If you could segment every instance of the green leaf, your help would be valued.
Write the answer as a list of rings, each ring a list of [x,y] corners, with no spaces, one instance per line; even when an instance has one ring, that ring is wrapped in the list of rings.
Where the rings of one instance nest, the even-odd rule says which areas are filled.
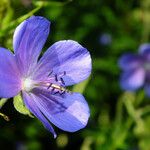
[[[30,112],[26,107],[20,94],[16,96],[15,95],[13,102],[15,109],[20,113],[26,115],[28,115],[33,118],[33,117]]]
[[[0,110],[5,103],[6,103],[8,99],[4,98],[0,99]]]
[[[86,87],[89,82],[90,78],[87,78],[89,79],[85,80],[82,82],[76,85],[74,85],[72,91],[75,92],[83,93]]]

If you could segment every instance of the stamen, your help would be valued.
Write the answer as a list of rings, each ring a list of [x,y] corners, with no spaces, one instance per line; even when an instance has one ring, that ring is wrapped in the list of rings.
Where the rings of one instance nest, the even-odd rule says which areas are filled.
[[[62,95],[65,94],[65,91],[62,91],[62,93],[58,93]],[[67,92],[67,91],[66,90],[66,92]]]
[[[56,81],[54,82],[57,82],[63,86],[65,85],[65,80],[64,82],[63,76],[67,75],[66,74],[66,71],[62,72],[64,73],[54,74],[49,78],[49,80],[50,82],[54,80]],[[49,75],[50,76],[51,75],[53,71],[51,71]],[[50,88],[49,86],[48,88]]]
[[[65,82],[63,78],[63,76],[67,75],[66,74],[66,71],[63,72],[58,74],[54,74],[45,81],[44,82],[42,81],[37,84],[44,86],[45,87],[54,94],[58,94],[63,95],[65,93],[71,93],[70,91],[65,88]],[[49,77],[53,72],[52,70],[49,74]]]
[[[53,93],[55,89],[56,88],[52,88],[51,92]]]
[[[63,85],[65,85],[65,83],[62,77],[60,79]]]
[[[53,69],[48,75],[48,77],[52,75],[53,71]]]
[[[60,94],[58,90],[57,92],[53,93],[56,95],[56,94]]]
[[[52,94],[55,90],[56,92],[53,94],[61,94],[61,95],[67,92],[67,93],[71,93],[71,91],[70,91],[64,87],[51,83],[50,83],[47,89],[53,88],[51,90]],[[57,90],[59,91],[56,91]]]
[[[54,88],[62,91],[62,90],[66,90],[64,89],[66,88],[53,84],[50,86]]]
[[[52,85],[52,84],[51,82],[47,89],[49,89]]]
[[[58,82],[58,77],[56,73],[55,76],[55,81]]]

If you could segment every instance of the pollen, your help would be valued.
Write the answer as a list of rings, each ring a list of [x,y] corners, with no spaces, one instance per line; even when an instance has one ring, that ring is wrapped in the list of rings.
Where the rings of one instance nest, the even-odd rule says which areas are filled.
[[[23,78],[22,86],[22,90],[24,90],[28,92],[30,91],[34,88],[34,84],[33,80],[32,80],[28,78],[24,79]]]

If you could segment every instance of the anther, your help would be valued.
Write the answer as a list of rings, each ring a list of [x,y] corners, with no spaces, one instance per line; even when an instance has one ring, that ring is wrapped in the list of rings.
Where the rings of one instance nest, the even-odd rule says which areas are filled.
[[[52,88],[51,93],[53,93],[55,89],[56,88]]]
[[[57,95],[55,94],[61,94],[59,93],[61,92],[57,91],[53,94]]]
[[[58,82],[58,77],[55,73],[55,81]]]
[[[65,94],[66,91],[63,91],[59,94],[61,95]]]
[[[53,70],[47,75],[50,76],[51,76],[53,72]]]
[[[52,85],[52,84],[51,82],[47,89],[49,89]]]
[[[61,81],[64,86],[65,84],[65,83],[63,79],[64,78],[60,78]]]

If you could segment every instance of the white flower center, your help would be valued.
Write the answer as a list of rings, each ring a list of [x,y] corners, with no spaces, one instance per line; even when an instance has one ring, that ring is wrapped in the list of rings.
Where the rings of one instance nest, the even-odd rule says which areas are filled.
[[[32,80],[28,78],[24,79],[23,78],[22,86],[22,90],[24,90],[28,92],[30,91],[34,88],[34,84],[33,80]]]

